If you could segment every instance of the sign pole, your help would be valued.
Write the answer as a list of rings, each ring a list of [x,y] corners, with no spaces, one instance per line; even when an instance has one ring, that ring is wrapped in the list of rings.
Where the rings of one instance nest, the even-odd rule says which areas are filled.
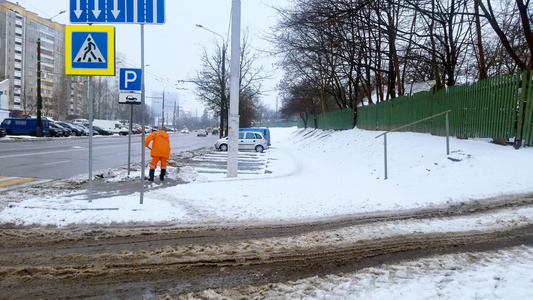
[[[131,166],[130,168],[131,162],[131,139],[132,131],[133,113],[133,106],[134,105],[130,104],[130,116],[129,123],[128,146],[128,177],[130,174]]]
[[[144,113],[145,107],[145,76],[142,76],[141,81],[141,107],[142,112],[141,131],[142,135],[141,142],[142,153],[141,156],[141,178],[140,183],[141,181],[140,196],[140,204],[143,204],[144,192],[145,165],[145,148],[144,144],[145,138],[145,122],[144,117],[145,117]],[[144,62],[144,24],[141,24],[141,64],[142,74],[144,74],[145,63]]]
[[[92,202],[93,186],[93,124],[92,126],[93,120],[93,91],[92,76],[89,76],[89,88],[88,92],[89,102],[89,187],[88,196],[89,202]]]

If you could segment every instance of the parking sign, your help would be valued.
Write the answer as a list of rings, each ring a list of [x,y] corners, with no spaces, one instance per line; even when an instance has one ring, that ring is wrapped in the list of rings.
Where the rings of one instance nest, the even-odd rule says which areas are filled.
[[[120,71],[120,84],[119,89],[122,91],[141,91],[141,89],[142,69],[128,68],[121,68]]]

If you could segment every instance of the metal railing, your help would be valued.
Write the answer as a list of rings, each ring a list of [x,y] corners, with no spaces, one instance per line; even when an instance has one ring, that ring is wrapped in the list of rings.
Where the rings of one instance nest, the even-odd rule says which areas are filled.
[[[385,180],[388,179],[387,156],[387,137],[386,135],[391,132],[397,131],[402,129],[413,125],[418,123],[423,122],[441,115],[445,114],[446,116],[445,120],[446,134],[446,152],[448,156],[450,152],[449,149],[449,115],[448,115],[451,110],[447,110],[447,111],[439,113],[434,115],[399,127],[388,131],[381,134],[375,137],[376,139],[379,137],[384,136],[384,159],[385,167],[384,165],[385,173]]]

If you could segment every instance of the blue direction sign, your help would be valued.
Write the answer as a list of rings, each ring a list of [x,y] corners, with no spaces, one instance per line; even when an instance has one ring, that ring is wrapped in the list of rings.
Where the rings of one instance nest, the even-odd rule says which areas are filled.
[[[70,23],[124,23],[147,24],[165,24],[165,0],[70,0]]]

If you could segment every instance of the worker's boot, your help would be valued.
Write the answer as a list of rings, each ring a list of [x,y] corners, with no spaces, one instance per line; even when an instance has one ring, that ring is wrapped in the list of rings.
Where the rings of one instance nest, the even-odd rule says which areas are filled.
[[[147,180],[151,181],[155,181],[154,180],[155,169],[150,169],[149,172],[149,179]]]
[[[164,177],[166,174],[166,169],[161,169],[160,178],[161,181],[164,181]]]

